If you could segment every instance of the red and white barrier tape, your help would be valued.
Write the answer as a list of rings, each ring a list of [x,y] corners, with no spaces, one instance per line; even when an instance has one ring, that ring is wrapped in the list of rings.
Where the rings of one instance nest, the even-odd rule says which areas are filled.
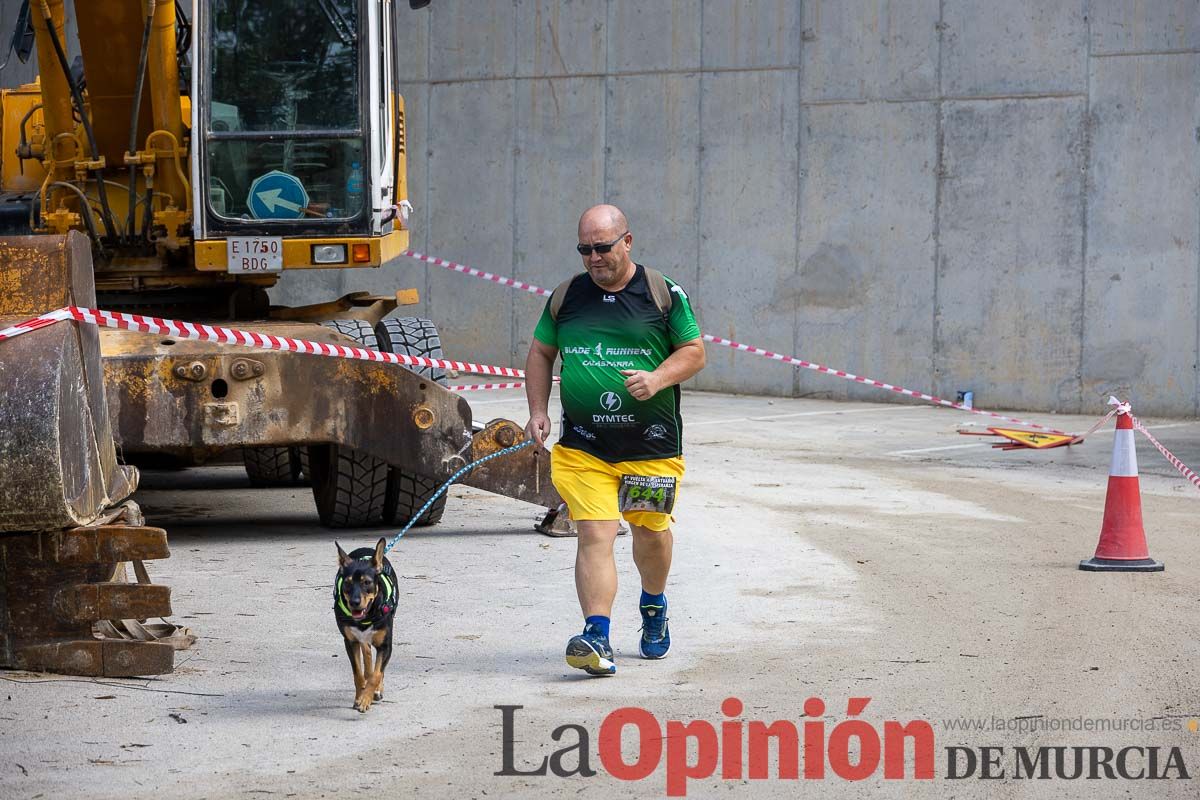
[[[130,314],[69,306],[1,330],[0,340],[13,338],[56,322],[71,319],[104,327],[137,331],[186,339],[218,342],[273,350],[297,352],[323,356],[390,363],[408,366],[433,367],[494,376],[524,378],[524,371],[518,369],[398,354],[345,345],[296,339],[251,331]]]
[[[68,308],[62,308],[29,320],[24,321],[0,330],[0,341],[15,338],[21,335],[55,323],[73,318]]]
[[[1106,419],[1116,414],[1128,415],[1132,426],[1146,436],[1165,458],[1186,478],[1200,490],[1200,477],[1163,446],[1142,424],[1140,420],[1131,413],[1131,405],[1127,402],[1121,402],[1114,396],[1110,396],[1108,404],[1115,407],[1105,418]]]
[[[776,353],[707,334],[702,334],[703,340],[740,351],[779,361],[859,383],[884,389],[940,405],[1023,425],[1061,435],[1070,435],[1063,431],[1024,420],[956,403],[925,393],[912,390],[816,364],[797,358]],[[541,296],[550,296],[552,291],[527,283],[498,275],[444,259],[433,257],[407,249],[402,255],[460,273],[483,279]]]
[[[532,293],[536,295],[545,296],[550,296],[553,292],[527,283],[473,268],[459,263],[430,256],[411,250],[405,250],[402,255],[454,271]]]
[[[1070,435],[1060,430],[993,412],[966,406],[932,395],[864,377],[797,358],[776,353],[707,334],[703,334],[702,338],[706,341],[726,346],[741,351],[790,364],[859,383],[880,388],[940,405],[1024,425],[1057,434]]]
[[[1144,434],[1162,455],[1188,480],[1200,490],[1200,477],[1163,446],[1142,424],[1138,418],[1130,414],[1131,421],[1135,429]]]
[[[456,392],[486,390],[518,389],[525,386],[525,382],[511,382],[509,383],[492,383],[468,385],[454,385],[446,388]]]
[[[1068,444],[1072,445],[1083,441],[1119,412],[1120,408],[1115,408],[1103,417],[1098,420],[1089,430],[1082,434],[1075,435]]]

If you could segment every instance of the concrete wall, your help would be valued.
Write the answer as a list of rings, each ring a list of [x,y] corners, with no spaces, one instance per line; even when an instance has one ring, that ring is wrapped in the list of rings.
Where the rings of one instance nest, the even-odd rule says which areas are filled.
[[[581,267],[573,251],[577,215],[592,202],[614,201],[630,215],[637,259],[665,270],[688,288],[705,331],[950,398],[957,389],[973,389],[978,406],[1100,412],[1108,392],[1127,394],[1141,413],[1197,414],[1200,268],[1200,0],[824,0],[437,0],[417,13],[399,1],[401,65],[409,114],[414,248],[548,287]],[[286,275],[276,301],[304,303],[355,289],[420,288],[423,301],[414,311],[438,321],[448,354],[485,362],[521,365],[541,302],[533,297],[402,259],[378,271]],[[713,346],[699,388],[778,394],[886,399],[890,394]]]

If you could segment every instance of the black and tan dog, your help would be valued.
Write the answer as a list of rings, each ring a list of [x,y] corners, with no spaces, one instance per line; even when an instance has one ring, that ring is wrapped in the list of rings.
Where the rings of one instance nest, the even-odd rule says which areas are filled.
[[[356,694],[354,709],[366,713],[374,700],[382,699],[384,671],[391,656],[393,623],[396,609],[397,587],[395,574],[389,561],[384,556],[386,540],[381,537],[374,548],[358,548],[348,555],[337,545],[339,568],[334,587],[334,612],[353,671]]]

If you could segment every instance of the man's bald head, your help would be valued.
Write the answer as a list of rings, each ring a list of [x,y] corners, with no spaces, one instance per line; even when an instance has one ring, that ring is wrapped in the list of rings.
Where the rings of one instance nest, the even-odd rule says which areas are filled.
[[[610,238],[620,235],[629,230],[627,219],[621,210],[615,206],[607,204],[600,204],[587,209],[580,218],[578,227],[581,242],[591,240],[584,237],[585,233],[601,235],[612,231]]]
[[[597,285],[609,291],[620,291],[636,273],[636,266],[630,257],[632,238],[625,215],[614,205],[603,204],[590,207],[579,219],[578,233],[584,267]]]

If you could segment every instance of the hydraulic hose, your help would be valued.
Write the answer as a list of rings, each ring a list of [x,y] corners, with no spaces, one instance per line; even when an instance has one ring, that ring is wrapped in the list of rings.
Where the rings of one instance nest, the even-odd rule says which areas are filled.
[[[93,212],[85,193],[73,184],[61,181],[57,181],[49,184],[50,187],[64,188],[73,192],[79,197],[83,219],[89,235],[95,247],[100,250],[100,242],[93,217]]]
[[[20,155],[29,149],[27,129],[26,126],[29,120],[35,112],[43,108],[43,103],[37,103],[23,116],[19,124],[18,164],[20,173],[23,175],[24,157]]]
[[[148,241],[153,220],[153,185],[151,180],[147,180],[145,190],[143,217],[143,234]]]
[[[128,153],[133,156],[137,151],[137,137],[140,108],[143,91],[154,12],[155,0],[146,0],[146,15],[132,105]],[[137,164],[130,164],[129,169],[128,202],[128,213],[125,233],[128,240],[132,241],[135,221]],[[143,232],[148,238],[149,232],[148,226]]]
[[[78,109],[89,145],[92,160],[96,162],[99,158],[99,152],[92,126],[85,107],[80,89],[72,78],[69,65],[55,26],[48,3],[41,0],[40,7],[53,46],[59,63],[71,92],[72,97]],[[98,198],[102,207],[102,216],[107,236],[111,241],[116,241],[116,233],[109,206],[102,168],[97,168],[93,171],[97,179]]]

